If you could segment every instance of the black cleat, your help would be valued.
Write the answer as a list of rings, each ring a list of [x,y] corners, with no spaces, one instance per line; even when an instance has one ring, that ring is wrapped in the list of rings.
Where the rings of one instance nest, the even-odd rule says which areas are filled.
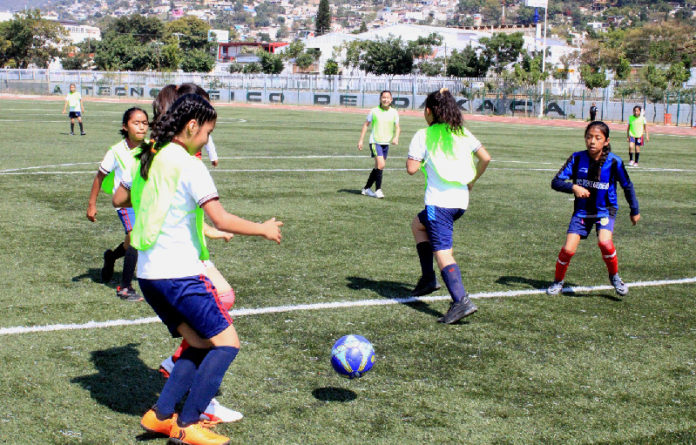
[[[418,282],[416,286],[411,293],[411,296],[422,296],[433,292],[441,288],[441,286],[435,277],[432,278],[432,280],[427,280],[423,277],[421,277]]]
[[[478,310],[477,306],[466,296],[459,302],[452,302],[447,313],[437,320],[439,322],[447,324],[451,324],[455,323],[461,319],[466,317],[472,314]]]
[[[83,131],[82,133],[81,131],[81,136],[87,135],[85,134],[87,133]]]
[[[101,273],[101,279],[103,283],[107,283],[112,279],[114,271],[114,264],[115,262],[114,253],[110,248],[104,252],[103,256],[104,260],[104,264]]]
[[[116,293],[119,298],[125,301],[129,301],[133,302],[142,301],[143,297],[137,293],[132,287],[122,288],[119,286],[117,289]]]

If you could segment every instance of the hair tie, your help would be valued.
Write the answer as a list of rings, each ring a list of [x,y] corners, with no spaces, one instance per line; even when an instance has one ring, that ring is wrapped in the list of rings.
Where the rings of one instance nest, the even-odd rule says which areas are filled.
[[[449,88],[444,87],[439,90],[439,91],[441,95],[450,90],[447,89]]]

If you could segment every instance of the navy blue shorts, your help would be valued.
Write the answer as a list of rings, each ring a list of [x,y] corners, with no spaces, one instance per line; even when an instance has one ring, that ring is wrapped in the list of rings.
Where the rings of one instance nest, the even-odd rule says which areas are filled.
[[[630,143],[634,143],[637,146],[643,146],[644,144],[644,138],[642,137],[636,138],[632,136],[629,136],[629,141]]]
[[[209,339],[220,333],[232,324],[233,320],[220,301],[216,290],[211,281],[203,275],[180,278],[152,280],[144,279],[138,279],[140,287],[146,300],[168,328],[173,337],[180,337],[177,327],[184,322],[191,326],[203,339]]]
[[[373,143],[371,144],[370,145],[371,151],[371,155],[373,158],[378,156],[382,156],[385,159],[387,159],[388,152],[389,148],[389,144],[381,144]]]
[[[121,208],[116,210],[124,228],[126,234],[133,230],[133,225],[135,221],[135,214],[133,208]]]
[[[582,239],[586,239],[592,230],[593,225],[596,226],[596,231],[603,229],[608,230],[613,233],[615,217],[610,216],[599,218],[584,218],[574,215],[571,219],[567,233],[571,233],[580,235]]]
[[[452,238],[454,223],[459,218],[465,213],[465,209],[448,208],[426,205],[424,210],[418,214],[419,221],[425,226],[433,251],[448,250],[452,248],[453,244]]]
[[[77,111],[70,111],[69,114],[69,118],[79,118],[81,116],[81,112]]]

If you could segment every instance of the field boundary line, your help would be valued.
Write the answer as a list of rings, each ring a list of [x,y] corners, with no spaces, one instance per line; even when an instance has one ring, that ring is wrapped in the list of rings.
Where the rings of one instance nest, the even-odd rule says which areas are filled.
[[[265,308],[236,309],[229,312],[233,317],[315,310],[389,305],[450,300],[450,295],[436,295],[438,296],[389,298],[307,304],[265,307]],[[0,328],[0,336],[42,332],[50,332],[72,330],[80,330],[148,324],[155,323],[160,321],[157,316],[130,320],[121,319],[102,321],[103,322],[91,321],[80,324],[61,324],[38,326],[21,326],[5,328]],[[521,296],[545,294],[545,289],[527,289],[470,294],[470,298],[476,299],[491,298],[505,298]],[[650,287],[696,283],[696,277],[689,278],[645,281],[627,283],[629,288],[642,287]],[[564,287],[562,292],[570,292],[574,293],[607,290],[614,290],[613,286],[607,285],[587,286]]]

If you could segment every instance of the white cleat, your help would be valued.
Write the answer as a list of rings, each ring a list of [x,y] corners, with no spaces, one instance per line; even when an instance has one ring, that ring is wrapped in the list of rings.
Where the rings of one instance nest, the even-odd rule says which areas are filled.
[[[365,189],[362,189],[361,194],[370,197],[377,197],[375,193],[370,189]]]
[[[384,198],[384,195],[381,189],[377,189],[374,194],[376,198],[380,199]]]
[[[230,423],[239,421],[244,417],[241,413],[228,408],[222,405],[214,398],[213,398],[208,406],[205,410],[205,412],[200,415],[200,420],[206,421],[214,424],[219,423]]]

